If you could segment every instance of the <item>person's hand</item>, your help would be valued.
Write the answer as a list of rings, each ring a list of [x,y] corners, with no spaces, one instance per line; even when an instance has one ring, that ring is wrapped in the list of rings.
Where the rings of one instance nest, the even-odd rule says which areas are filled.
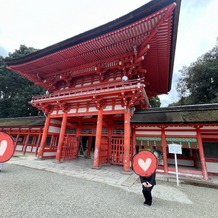
[[[147,183],[147,187],[151,187],[153,186],[149,183]]]
[[[144,181],[143,186],[149,188],[147,187],[152,187],[152,186],[149,182],[145,182]]]

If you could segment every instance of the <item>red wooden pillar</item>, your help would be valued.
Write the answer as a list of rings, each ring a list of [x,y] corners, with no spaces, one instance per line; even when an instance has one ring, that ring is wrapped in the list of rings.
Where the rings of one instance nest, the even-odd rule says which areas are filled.
[[[108,138],[109,142],[108,147],[109,145],[108,152],[108,159],[109,161],[107,162],[111,162],[112,156],[112,142],[113,128],[114,121],[112,117],[109,122],[108,133]]]
[[[132,129],[132,138],[133,152],[133,157],[136,153],[136,131],[134,126]]]
[[[78,157],[79,152],[80,140],[80,133],[81,129],[82,121],[79,121],[76,129],[76,133],[77,143],[77,147],[76,156]]]
[[[124,172],[129,172],[130,170],[130,127],[131,129],[130,124],[130,109],[128,108],[127,107],[124,113],[124,153],[123,162]]]
[[[28,144],[30,134],[29,131],[26,137],[24,146],[23,153],[24,155],[26,152],[26,151]]]
[[[205,159],[203,145],[201,136],[199,128],[196,129],[197,132],[197,136],[199,151],[201,165],[203,178],[206,180],[208,180],[208,174],[207,172]]]
[[[63,144],[65,133],[67,122],[67,112],[65,111],[63,115],[62,121],[61,128],[59,136],[58,147],[57,146],[56,161],[58,161],[59,162],[61,158],[62,148],[63,148]]]
[[[41,136],[41,131],[38,135],[38,137],[36,145],[35,155],[39,154],[38,153],[38,149],[40,144]]]
[[[18,140],[20,135],[19,131],[18,133],[15,141],[15,152],[16,150],[16,146],[17,148]]]
[[[99,108],[98,113],[97,123],[96,134],[95,150],[94,153],[94,161],[93,166],[94,168],[98,168],[99,167],[100,159],[100,153],[101,141],[102,129],[102,125],[103,111],[104,110],[100,109]]]
[[[91,158],[91,152],[92,140],[92,136],[89,136],[88,139],[88,145],[86,154],[86,158]]]
[[[162,145],[163,156],[164,168],[164,173],[167,174],[168,174],[168,169],[167,154],[167,146],[165,133],[165,129],[163,127],[161,130]]]
[[[47,115],[43,131],[41,142],[38,153],[38,157],[40,160],[43,156],[44,150],[44,146],[45,148],[48,132],[48,131],[50,123],[50,113],[47,114],[49,115]]]

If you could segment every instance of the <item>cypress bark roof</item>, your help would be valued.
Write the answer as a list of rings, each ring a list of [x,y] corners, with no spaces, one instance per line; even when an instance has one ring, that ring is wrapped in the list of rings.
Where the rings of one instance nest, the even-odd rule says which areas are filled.
[[[44,126],[45,118],[44,116],[31,116],[29,117],[23,117],[7,118],[0,118],[0,127],[27,127]]]
[[[176,107],[160,108],[152,108],[145,110],[136,111],[131,119],[131,123],[144,123],[148,124],[163,123],[182,123],[186,124],[191,123],[217,123],[218,121],[218,104],[204,104],[206,105],[202,105],[180,106]]]
[[[131,124],[152,124],[161,123],[165,124],[176,123],[184,124],[201,123],[218,123],[218,104],[206,104],[204,105],[178,106],[179,107],[156,108],[152,108],[145,110],[136,111],[131,119]],[[0,127],[4,128],[5,127],[25,127],[44,126],[45,120],[45,116],[37,116],[35,117],[27,117],[5,118],[0,118]]]

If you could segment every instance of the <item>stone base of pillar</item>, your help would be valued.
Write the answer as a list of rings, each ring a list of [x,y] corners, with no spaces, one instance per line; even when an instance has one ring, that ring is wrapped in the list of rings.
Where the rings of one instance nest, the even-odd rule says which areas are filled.
[[[131,170],[129,171],[124,171],[120,172],[123,174],[130,175],[134,172]]]
[[[41,157],[37,157],[33,160],[47,160],[45,158]]]
[[[59,164],[63,162],[63,160],[57,161],[59,160],[54,160],[54,163]]]
[[[101,169],[101,167],[99,166],[93,166],[90,168],[95,169]]]

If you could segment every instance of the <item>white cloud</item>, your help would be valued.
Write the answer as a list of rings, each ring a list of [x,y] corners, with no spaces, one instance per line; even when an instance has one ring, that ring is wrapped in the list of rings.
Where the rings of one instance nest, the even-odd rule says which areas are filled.
[[[61,0],[21,0],[17,1],[11,0],[0,0],[1,9],[0,18],[0,46],[3,46],[7,51],[12,52],[20,46],[20,44],[24,44],[27,46],[41,49],[81,33],[115,19],[143,5],[149,1],[141,0],[134,1],[130,0],[112,0],[108,1],[96,0],[83,0],[79,1],[65,0],[59,1]]]
[[[207,0],[209,1],[201,0],[193,0],[191,1],[185,0],[182,1],[180,16],[178,33],[174,68],[172,88],[168,95],[163,95],[159,96],[161,100],[161,107],[164,107],[171,103],[178,101],[178,97],[176,91],[177,81],[180,75],[179,70],[181,70],[183,66],[189,66],[191,63],[196,61],[198,57],[199,57],[214,47],[216,43],[216,39],[218,36],[218,24],[217,26],[218,16],[217,10],[218,8],[218,0]]]
[[[0,55],[5,55],[5,51],[10,52],[14,52],[14,50],[19,48],[20,44],[25,44],[26,46],[41,49],[71,37],[115,19],[141,6],[150,0],[112,0],[108,1],[96,0],[82,0],[78,1],[66,0],[16,0],[0,0],[1,9],[0,18]],[[204,53],[213,48],[218,36],[218,15],[217,11],[218,7],[218,0],[182,0],[179,25],[177,44],[174,67],[172,88],[168,95],[164,95],[160,96],[161,102],[161,106],[166,106],[170,103],[177,101],[176,85],[176,81],[180,75],[178,71],[185,65],[188,66]]]

